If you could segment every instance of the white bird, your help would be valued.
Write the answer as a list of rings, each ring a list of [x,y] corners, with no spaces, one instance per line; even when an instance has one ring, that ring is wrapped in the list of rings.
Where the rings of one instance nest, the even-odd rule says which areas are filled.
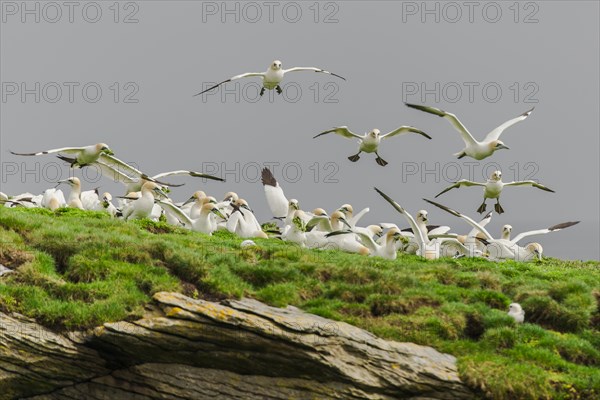
[[[342,230],[345,225],[349,230],[351,227],[345,218],[343,213],[339,211],[332,213],[331,217],[321,208],[317,208],[312,211],[312,217],[305,226],[306,234],[306,246],[310,248],[322,248],[328,245],[329,241],[326,237],[326,234],[335,231]]]
[[[211,218],[213,214],[221,218],[226,219],[214,203],[207,203],[202,206],[198,218],[194,219],[190,218],[185,212],[171,202],[158,199],[154,200],[164,209],[167,214],[170,214],[177,218],[182,225],[186,228],[196,232],[199,232],[210,235],[216,230],[217,226],[215,222]]]
[[[326,237],[330,238],[337,235],[354,234],[358,236],[362,244],[367,247],[369,251],[369,255],[381,257],[386,259],[395,260],[397,257],[397,247],[396,242],[401,239],[402,235],[399,229],[393,228],[388,230],[382,238],[384,241],[382,245],[373,240],[373,237],[369,234],[363,231],[352,230],[342,231],[338,231],[327,234]]]
[[[32,153],[18,153],[10,151],[11,154],[22,156],[34,156],[58,153],[70,154],[70,155],[75,156],[70,158],[58,156],[62,159],[71,163],[71,167],[82,167],[90,165],[98,161],[102,155],[112,155],[114,154],[107,144],[103,143],[98,143],[98,144],[81,147],[67,147],[54,149]]]
[[[350,204],[344,204],[336,211],[341,211],[344,215],[351,228],[355,228],[360,220],[364,215],[370,211],[369,207],[364,208],[359,212],[355,216],[353,208]]]
[[[454,154],[459,160],[463,157],[468,156],[478,160],[484,159],[492,155],[496,150],[509,148],[499,139],[504,130],[517,123],[524,120],[530,115],[534,108],[502,124],[487,134],[483,141],[477,141],[473,136],[454,114],[449,113],[437,108],[406,103],[405,104],[409,107],[413,108],[442,117],[450,121],[453,126],[460,134],[465,144],[465,148],[459,152]]]
[[[414,234],[414,238],[418,245],[418,249],[416,254],[427,259],[438,259],[440,256],[440,249],[442,244],[449,242],[455,243],[457,246],[461,247],[462,245],[459,241],[453,238],[436,238],[432,240],[428,237],[426,232],[423,231],[423,226],[420,226],[415,220],[403,207],[377,188],[375,188],[376,192],[378,193],[400,213],[404,216],[409,223]]]
[[[226,226],[229,231],[243,238],[251,238],[255,237],[264,238],[268,238],[265,232],[263,232],[260,224],[257,220],[247,202],[243,199],[239,199],[232,203],[234,210],[227,220]]]
[[[485,244],[489,259],[494,260],[504,260],[509,259],[517,261],[529,261],[533,259],[542,260],[543,248],[539,243],[530,243],[523,247],[519,246],[518,242],[526,237],[536,235],[559,231],[579,223],[579,221],[561,223],[545,229],[524,232],[518,235],[513,240],[501,239],[494,239],[488,231],[482,226],[469,217],[445,206],[430,200],[424,199],[425,201],[438,207],[453,215],[461,218],[478,231],[482,236],[476,235],[476,239]]]
[[[524,321],[525,313],[520,304],[516,303],[511,303],[509,306],[509,310],[507,314],[511,317],[518,323],[523,323]]]
[[[270,170],[267,168],[263,168],[261,175],[261,179],[264,189],[266,200],[273,217],[277,219],[285,219],[290,213],[290,202],[286,197],[282,189]]]
[[[532,180],[520,181],[515,181],[504,183],[502,180],[502,175],[501,171],[494,171],[486,182],[475,182],[463,179],[446,188],[435,196],[436,198],[450,190],[456,188],[475,186],[480,186],[484,187],[484,199],[482,204],[477,210],[477,212],[482,213],[486,210],[486,199],[496,199],[497,201],[494,206],[495,210],[498,214],[502,214],[504,211],[499,202],[500,195],[504,187],[511,186],[531,186],[546,191],[555,193],[553,190]]]
[[[83,204],[80,197],[81,195],[81,183],[78,177],[71,177],[64,180],[59,181],[59,185],[64,183],[70,185],[71,189],[70,193],[67,199],[67,206],[71,208],[75,208],[83,210],[84,209]]]
[[[209,91],[231,81],[247,77],[252,77],[256,76],[262,78],[263,88],[261,89],[260,96],[264,94],[265,90],[271,90],[276,89],[277,93],[280,94],[284,91],[279,85],[283,79],[285,74],[289,72],[302,71],[310,71],[328,74],[346,80],[345,78],[320,68],[312,67],[295,67],[288,69],[283,69],[281,61],[277,60],[274,60],[269,67],[266,72],[258,73],[245,73],[234,76],[194,95],[194,97]]]
[[[375,159],[378,165],[385,166],[389,163],[381,158],[378,152],[381,140],[408,133],[417,133],[429,139],[433,139],[424,132],[416,128],[409,126],[402,126],[394,130],[382,135],[379,129],[374,129],[363,135],[356,134],[350,131],[347,126],[340,126],[323,132],[313,137],[314,138],[330,133],[334,133],[346,138],[354,138],[358,139],[359,146],[359,150],[357,154],[347,157],[350,161],[355,162],[359,160],[361,152],[370,153],[375,153],[377,157]]]
[[[44,191],[43,196],[41,202],[41,207],[49,209],[53,211],[57,210],[58,208],[65,207],[66,203],[64,195],[61,189],[51,188]]]
[[[245,248],[256,247],[256,243],[254,241],[250,240],[244,240],[240,245],[241,248]]]
[[[125,220],[149,218],[154,208],[155,202],[155,197],[158,198],[162,197],[167,198],[167,195],[163,192],[158,184],[153,182],[146,182],[141,189],[141,194],[138,199],[133,199],[123,208],[122,215]]]
[[[174,171],[164,172],[151,176],[152,181],[160,182],[163,178],[173,176],[187,176],[206,179],[218,181],[225,182],[225,179],[211,175],[199,172],[186,170],[176,170]],[[141,187],[147,180],[142,178],[134,177],[136,178],[131,178],[121,183],[126,183],[128,192],[139,191]],[[182,185],[179,185],[164,183],[163,186],[170,186],[177,187]]]

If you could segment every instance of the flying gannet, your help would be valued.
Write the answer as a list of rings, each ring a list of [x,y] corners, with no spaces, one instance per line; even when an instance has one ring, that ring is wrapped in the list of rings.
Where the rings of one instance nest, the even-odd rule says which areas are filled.
[[[256,73],[245,73],[234,76],[194,95],[194,97],[200,95],[231,81],[247,77],[252,77],[256,76],[262,78],[263,88],[261,89],[260,96],[264,94],[265,90],[276,90],[280,95],[283,91],[279,84],[280,84],[283,79],[285,74],[289,72],[302,71],[310,71],[328,74],[346,80],[345,78],[320,68],[310,67],[295,67],[288,69],[283,69],[281,61],[275,60],[270,65],[266,72]]]
[[[475,186],[480,186],[484,187],[484,199],[482,204],[477,210],[477,212],[482,213],[486,211],[486,199],[496,199],[497,201],[494,207],[497,214],[502,214],[504,211],[499,202],[500,195],[504,187],[509,186],[531,186],[549,192],[553,192],[555,191],[532,180],[520,181],[515,181],[504,183],[502,180],[502,175],[501,171],[494,171],[486,182],[475,182],[463,179],[446,188],[435,196],[436,198],[450,190],[455,188]]]
[[[354,138],[358,139],[359,146],[359,150],[357,154],[347,157],[350,161],[354,162],[358,161],[362,152],[376,154],[376,163],[381,166],[385,166],[389,163],[381,158],[378,152],[381,140],[408,133],[417,133],[431,140],[431,137],[424,132],[416,128],[409,126],[403,126],[382,135],[379,129],[374,129],[363,135],[356,134],[350,131],[347,126],[341,126],[322,132],[312,138],[316,138],[329,133],[334,133],[346,138]]]
[[[532,112],[533,108],[524,113],[519,116],[508,121],[499,126],[486,135],[483,141],[477,141],[473,136],[455,115],[433,107],[404,103],[409,107],[413,108],[442,117],[450,121],[453,126],[460,134],[465,144],[465,148],[459,152],[454,154],[459,159],[468,156],[478,160],[484,159],[492,155],[496,150],[503,149],[509,148],[499,139],[504,130],[518,122],[525,120]]]

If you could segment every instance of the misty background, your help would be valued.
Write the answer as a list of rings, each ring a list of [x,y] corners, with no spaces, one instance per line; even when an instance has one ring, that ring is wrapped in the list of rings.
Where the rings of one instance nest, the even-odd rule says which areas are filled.
[[[599,209],[599,104],[599,3],[594,1],[510,2],[475,2],[472,9],[459,2],[338,1],[334,2],[198,2],[188,1],[75,2],[73,9],[36,2],[3,2],[0,34],[0,77],[3,85],[0,118],[1,191],[12,195],[24,192],[39,193],[69,175],[69,168],[53,156],[17,157],[7,151],[28,152],[106,142],[123,161],[133,162],[149,175],[176,169],[202,170],[228,179],[226,183],[171,177],[167,181],[186,185],[172,190],[172,199],[181,202],[200,189],[220,200],[226,191],[235,191],[249,202],[260,221],[270,220],[258,169],[269,164],[288,198],[297,198],[305,211],[320,207],[332,211],[344,203],[352,203],[356,212],[366,206],[371,209],[361,223],[394,222],[407,227],[404,219],[373,191],[375,185],[413,213],[427,208],[431,224],[450,225],[458,234],[471,230],[464,222],[423,202],[459,178],[484,181],[495,168],[502,169],[504,180],[535,179],[557,191],[553,194],[528,187],[507,188],[500,199],[506,213],[494,216],[487,230],[498,237],[503,224],[512,224],[514,234],[579,219],[581,224],[557,233],[528,239],[542,243],[546,255],[572,259],[599,259],[600,224]],[[495,127],[535,106],[532,116],[506,130],[501,138],[509,148],[481,161],[451,156],[463,148],[463,141],[448,121],[404,106],[404,101],[435,106],[456,114],[478,140]],[[348,81],[309,72],[289,73],[283,81],[284,94],[278,97],[273,90],[258,99],[258,77],[227,84],[226,90],[193,97],[208,85],[244,72],[263,72],[275,58],[281,60],[284,68],[315,65],[346,77]],[[373,154],[363,154],[356,164],[346,158],[358,151],[356,141],[333,135],[312,139],[319,132],[341,124],[360,134],[377,127],[384,133],[403,125],[414,125],[434,137],[430,141],[418,135],[398,136],[384,142],[379,153],[390,164],[378,167]],[[483,199],[481,187],[448,191],[438,201],[478,219],[477,208]],[[74,174],[84,179],[83,190],[97,188],[120,196],[125,187],[79,169]]]

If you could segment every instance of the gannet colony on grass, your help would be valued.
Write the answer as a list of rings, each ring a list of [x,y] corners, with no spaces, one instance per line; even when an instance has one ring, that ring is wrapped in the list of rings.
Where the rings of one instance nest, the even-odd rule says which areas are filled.
[[[374,201],[379,201],[376,192],[400,214],[390,213],[390,220],[375,225],[361,226],[359,221],[370,209],[366,208],[355,214],[351,204],[344,204],[330,213],[321,208],[302,210],[300,200],[288,198],[270,170],[266,168],[262,171],[262,184],[270,214],[265,222],[276,222],[278,228],[264,228],[246,200],[233,191],[227,192],[220,201],[201,190],[194,191],[185,202],[170,198],[168,187],[180,185],[163,181],[181,175],[220,181],[225,181],[219,177],[193,171],[179,170],[150,175],[118,159],[107,144],[99,143],[82,147],[65,147],[30,153],[10,153],[21,156],[40,156],[54,154],[74,168],[94,167],[99,169],[103,176],[123,184],[126,192],[117,195],[90,189],[83,191],[81,181],[75,177],[65,180],[37,195],[28,193],[12,196],[0,193],[0,201],[7,207],[41,207],[53,210],[64,207],[106,212],[115,218],[127,220],[148,218],[154,220],[163,218],[170,224],[208,235],[218,230],[227,230],[243,238],[275,238],[294,243],[303,248],[316,249],[332,249],[395,260],[399,252],[415,254],[428,259],[443,257],[483,257],[495,261],[507,260],[528,261],[541,259],[543,250],[539,243],[522,244],[526,237],[560,231],[580,222],[563,222],[544,229],[521,233],[511,240],[511,225],[504,225],[501,239],[495,239],[485,228],[494,213],[489,213],[479,222],[459,212],[429,200],[427,202],[467,222],[473,228],[467,233],[454,233],[450,227],[429,225],[427,210],[420,210],[414,214],[402,207],[399,202],[387,194],[392,191],[375,188]],[[455,154],[459,159],[466,156],[479,160],[492,156],[496,150],[509,149],[499,138],[505,129],[527,118],[534,109],[528,111],[494,129],[481,141],[476,140],[455,115],[436,108],[421,105],[405,104],[409,107],[445,118],[458,130],[466,146]],[[345,125],[319,133],[315,138],[330,133],[358,140],[358,153],[347,158],[353,162],[358,161],[361,153],[375,153],[377,165],[384,166],[388,164],[379,154],[382,139],[413,132],[432,140],[428,134],[415,127],[404,125],[383,135],[377,128],[363,135],[353,133]],[[486,209],[486,199],[496,199],[495,212],[503,214],[499,199],[504,186],[530,186],[552,192],[549,188],[534,181],[502,182],[501,171],[495,171],[486,183],[461,180],[440,192],[435,198],[452,189],[467,186],[480,186],[484,188],[484,201],[477,211],[482,214]],[[281,61],[272,61],[266,72],[236,75],[197,94],[202,94],[230,81],[248,77],[261,77],[263,86],[261,96],[267,90],[283,91],[279,85],[287,72],[308,71],[328,74],[345,79],[324,69],[312,67],[296,67],[283,70]],[[57,187],[65,183],[71,187],[67,196]],[[409,227],[403,230],[396,222],[405,220]],[[520,311],[515,304],[514,311],[517,319]],[[244,241],[246,246],[254,243]]]

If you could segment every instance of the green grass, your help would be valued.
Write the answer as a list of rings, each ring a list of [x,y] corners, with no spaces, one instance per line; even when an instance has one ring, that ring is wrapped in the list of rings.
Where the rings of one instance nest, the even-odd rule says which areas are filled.
[[[211,237],[148,221],[126,223],[110,219],[105,214],[72,210],[49,211],[0,208],[0,263],[19,271],[0,280],[0,310],[21,312],[57,330],[87,328],[109,321],[135,319],[143,314],[143,309],[156,291],[179,291],[193,297],[215,300],[234,297],[249,296],[276,306],[294,305],[307,311],[364,328],[384,338],[427,345],[456,356],[462,379],[480,393],[495,399],[583,399],[600,397],[600,266],[598,262],[582,262],[547,259],[538,263],[492,263],[484,260],[450,259],[428,262],[413,256],[401,256],[396,262],[331,251],[310,251],[276,240],[256,240],[257,248],[240,249],[241,239],[222,231]],[[518,326],[506,314],[508,304],[514,301],[521,303],[526,312],[526,323]]]

